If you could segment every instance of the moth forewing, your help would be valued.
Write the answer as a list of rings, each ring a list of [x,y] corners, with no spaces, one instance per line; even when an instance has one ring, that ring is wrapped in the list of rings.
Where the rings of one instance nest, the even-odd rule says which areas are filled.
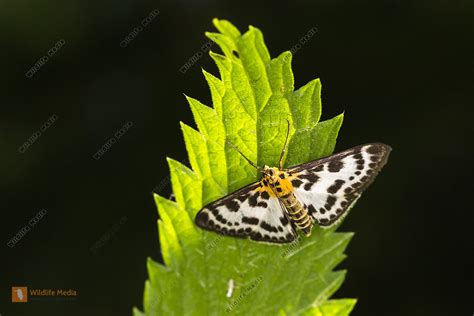
[[[197,225],[202,228],[218,232],[222,234],[237,237],[249,237],[253,240],[258,241],[263,241],[275,243],[285,243],[290,242],[294,239],[296,235],[292,226],[286,217],[278,199],[273,194],[271,190],[268,186],[263,186],[259,183],[252,184],[206,206],[198,213],[195,220]]]
[[[337,222],[355,202],[359,198],[361,194],[370,184],[387,161],[391,148],[386,145],[377,143],[358,146],[328,157],[291,168],[300,181],[294,184],[294,190],[297,197],[303,204],[307,206],[309,212],[319,226],[331,226]]]

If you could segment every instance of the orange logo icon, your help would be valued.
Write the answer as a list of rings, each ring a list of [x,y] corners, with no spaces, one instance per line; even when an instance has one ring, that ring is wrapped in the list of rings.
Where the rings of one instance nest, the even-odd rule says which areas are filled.
[[[28,299],[27,287],[12,287],[12,302],[17,303],[25,303],[29,300]]]

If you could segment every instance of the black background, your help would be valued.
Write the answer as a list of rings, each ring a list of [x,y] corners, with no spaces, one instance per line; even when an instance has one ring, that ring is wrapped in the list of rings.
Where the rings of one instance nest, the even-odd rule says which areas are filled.
[[[16,1],[0,3],[1,65],[0,127],[1,227],[0,315],[131,315],[132,305],[141,307],[147,256],[161,261],[156,223],[158,217],[150,191],[167,178],[166,155],[182,161],[186,155],[178,121],[194,124],[183,92],[210,105],[210,94],[199,67],[217,75],[217,68],[206,54],[184,74],[178,70],[207,42],[203,32],[213,30],[212,17],[227,18],[243,31],[250,23],[262,29],[272,57],[291,48],[313,26],[319,32],[294,55],[293,62],[296,88],[319,76],[323,85],[323,120],[345,111],[345,118],[336,151],[367,142],[382,141],[394,147],[390,162],[340,229],[356,232],[342,267],[349,269],[348,277],[335,297],[355,297],[359,300],[352,315],[472,315],[472,228],[472,206],[466,203],[471,191],[472,123],[473,1],[288,1],[283,3],[248,1],[48,1]],[[78,291],[78,300],[71,302],[38,302],[10,304],[11,286],[24,285],[33,288],[72,288]],[[13,249],[5,244],[43,208],[49,212]],[[99,161],[91,157],[128,120],[134,125]],[[118,44],[155,8],[161,12],[125,49]],[[60,38],[67,43],[30,79],[24,75]],[[60,118],[23,154],[17,150],[54,113]],[[96,253],[89,249],[125,215],[127,220]],[[168,185],[159,193],[169,195]]]

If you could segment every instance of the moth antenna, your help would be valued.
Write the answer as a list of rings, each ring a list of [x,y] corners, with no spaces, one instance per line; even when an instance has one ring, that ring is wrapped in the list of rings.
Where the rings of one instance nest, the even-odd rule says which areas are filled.
[[[281,153],[279,161],[279,169],[282,170],[283,168],[283,158],[287,148],[287,144],[289,136],[290,128],[290,122],[287,118],[287,124],[288,124],[286,137],[284,145],[282,150]]]
[[[262,170],[262,168],[258,166],[248,158],[240,151],[238,147],[234,145],[226,139],[226,143],[229,145],[239,153],[247,162],[255,168],[260,171]]]

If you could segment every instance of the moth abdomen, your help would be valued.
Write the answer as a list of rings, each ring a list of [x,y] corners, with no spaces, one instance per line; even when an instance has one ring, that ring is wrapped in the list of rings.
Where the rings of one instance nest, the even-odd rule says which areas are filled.
[[[285,199],[281,199],[286,208],[290,219],[293,223],[307,235],[311,234],[312,225],[313,227],[313,222],[306,209],[298,200],[293,194],[289,194]]]

